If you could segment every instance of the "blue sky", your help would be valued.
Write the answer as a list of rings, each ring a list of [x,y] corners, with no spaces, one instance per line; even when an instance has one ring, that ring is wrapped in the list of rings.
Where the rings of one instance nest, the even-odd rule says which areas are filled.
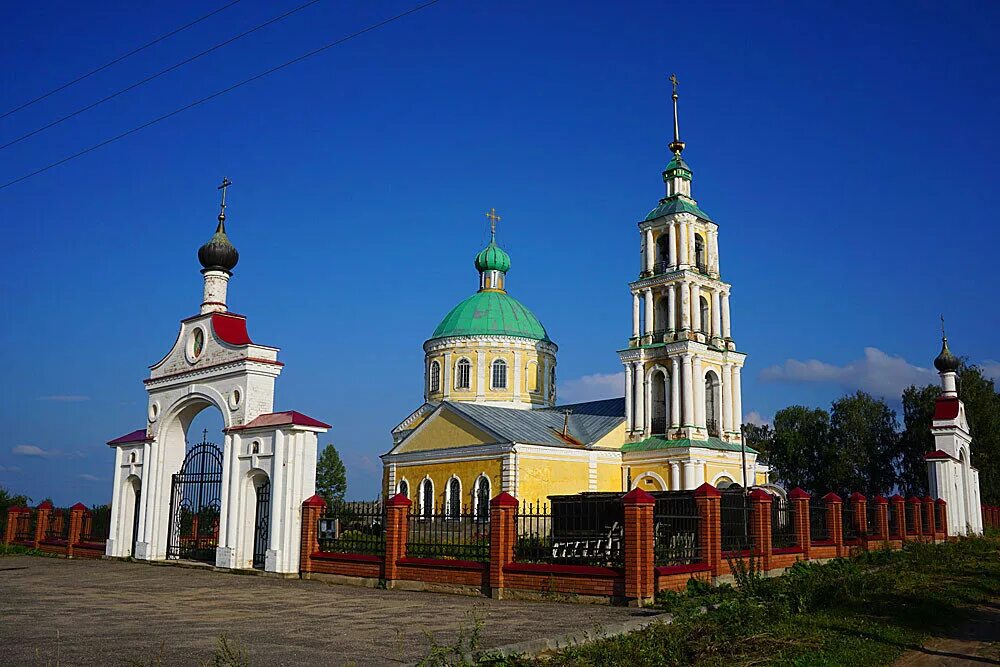
[[[862,388],[894,398],[905,384],[935,380],[927,369],[938,348],[938,314],[945,312],[953,348],[999,375],[994,294],[1000,191],[995,182],[1000,96],[992,76],[1000,57],[997,3],[746,3],[442,2],[421,12],[1,192],[0,211],[7,251],[0,273],[4,444],[0,444],[0,485],[63,504],[109,500],[112,456],[104,441],[144,425],[143,377],[175,339],[179,319],[196,313],[202,290],[195,250],[213,233],[221,176],[232,178],[228,227],[241,258],[228,292],[231,309],[247,315],[254,340],[283,348],[276,409],[296,409],[334,424],[322,443],[335,442],[349,467],[350,496],[374,496],[390,428],[421,402],[422,342],[452,306],[477,288],[471,259],[489,236],[483,213],[494,205],[503,217],[497,237],[513,257],[509,291],[537,314],[559,346],[560,395],[567,400],[620,394],[617,355],[630,333],[631,302],[626,286],[639,267],[637,222],[657,203],[670,133],[668,73],[681,80],[681,123],[698,203],[719,223],[722,277],[733,284],[732,321],[737,345],[749,354],[744,376],[744,410],[765,419],[789,403],[824,405],[844,391]],[[323,1],[290,18],[0,153],[0,183],[14,178],[329,41],[411,7],[407,2]],[[7,110],[208,11],[206,3],[49,3],[18,5],[0,26],[0,107]],[[209,20],[0,122],[0,145],[297,4],[245,0]],[[197,425],[217,430],[222,420],[208,415]]]

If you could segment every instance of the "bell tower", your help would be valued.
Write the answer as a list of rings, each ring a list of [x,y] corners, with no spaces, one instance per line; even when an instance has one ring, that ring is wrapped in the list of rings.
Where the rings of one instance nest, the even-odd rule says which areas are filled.
[[[662,173],[666,194],[639,224],[641,265],[638,278],[629,284],[632,300],[632,334],[625,349],[618,351],[626,372],[626,422],[632,441],[655,437],[667,440],[716,438],[728,442],[739,442],[742,419],[741,370],[746,355],[737,351],[730,328],[729,285],[721,279],[717,225],[698,205],[692,194],[692,171],[682,156],[686,146],[679,136],[678,79],[671,74],[673,113],[673,141],[668,145],[672,156]]]

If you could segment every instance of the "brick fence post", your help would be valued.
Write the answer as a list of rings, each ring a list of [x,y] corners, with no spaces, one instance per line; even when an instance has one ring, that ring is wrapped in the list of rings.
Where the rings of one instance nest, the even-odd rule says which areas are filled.
[[[896,519],[896,534],[889,537],[897,537],[901,540],[905,540],[906,530],[906,522],[905,501],[900,495],[896,494],[890,498],[891,510],[894,514]]]
[[[757,488],[750,493],[751,509],[751,530],[754,542],[752,554],[760,558],[760,570],[765,572],[771,569],[772,541],[771,509],[773,500],[771,495],[762,489]]]
[[[624,537],[625,597],[630,605],[641,606],[654,597],[653,517],[655,502],[655,498],[640,488],[636,488],[626,494],[622,499],[624,514]]]
[[[66,549],[68,557],[73,557],[73,549],[74,545],[80,542],[82,530],[83,515],[87,508],[84,504],[78,502],[70,508],[69,515],[69,528],[67,532],[67,542]]]
[[[502,492],[490,500],[490,549],[489,574],[491,597],[495,599],[502,599],[505,581],[504,568],[513,561],[515,544],[517,539],[517,520],[518,500],[506,492]]]
[[[803,557],[806,561],[810,558],[811,538],[810,514],[809,509],[810,494],[797,486],[788,494],[788,498],[792,503],[795,526],[796,544],[802,551]]]
[[[854,526],[859,536],[858,545],[860,549],[867,550],[868,546],[867,539],[868,530],[867,523],[867,499],[862,493],[855,491],[848,498],[854,513]]]
[[[718,576],[722,560],[721,553],[721,494],[715,487],[708,483],[704,483],[693,492],[694,499],[699,517],[698,525],[699,545],[699,551],[704,562],[709,566],[713,577]]]
[[[302,511],[300,552],[300,576],[303,572],[307,574],[313,571],[312,562],[312,554],[319,550],[318,533],[318,521],[325,513],[327,506],[325,499],[321,495],[316,494],[303,502]]]
[[[392,588],[392,582],[398,578],[398,561],[405,557],[408,534],[408,520],[411,502],[404,494],[396,494],[387,501],[386,509],[387,513],[385,543],[384,572],[383,577],[388,588]]]
[[[940,498],[935,501],[936,519],[936,528],[946,542],[948,536],[947,513],[947,504],[945,500]]]
[[[53,507],[52,502],[45,501],[37,507],[37,513],[34,540],[34,547],[38,548],[40,544],[43,540],[48,530],[49,521]]]
[[[914,496],[906,500],[909,512],[908,513],[912,515],[911,523],[915,525],[912,526],[913,533],[918,541],[920,541],[922,534],[921,507],[921,500]]]
[[[843,542],[842,507],[842,500],[838,494],[831,492],[822,497],[826,505],[826,523],[828,538],[833,541],[836,548],[836,553],[837,557],[842,557],[845,553]]]
[[[8,545],[13,543],[17,528],[23,508],[16,506],[8,507],[7,514],[7,521],[3,538],[3,543]]]
[[[889,538],[888,532],[888,500],[880,494],[873,498],[872,502],[876,503],[876,509],[877,527],[878,535],[884,544]]]
[[[934,499],[927,495],[922,500],[922,510],[927,519],[928,533],[929,541],[933,544],[936,540],[936,533],[935,508]]]

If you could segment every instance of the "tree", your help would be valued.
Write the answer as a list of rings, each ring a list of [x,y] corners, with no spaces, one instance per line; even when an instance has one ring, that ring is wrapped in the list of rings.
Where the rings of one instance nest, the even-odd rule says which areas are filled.
[[[828,482],[830,490],[847,491],[861,491],[870,495],[887,494],[896,486],[897,476],[894,464],[898,456],[898,435],[896,431],[896,414],[883,399],[877,399],[861,390],[854,394],[842,397],[832,404],[830,423],[831,442],[837,461],[828,461],[834,475]]]
[[[31,499],[24,495],[15,495],[3,487],[0,487],[0,530],[6,527],[7,515],[9,507],[23,506],[27,506],[31,504]]]
[[[772,443],[774,435],[772,428],[766,424],[760,425],[747,423],[742,426],[745,444],[748,448],[752,448],[758,452],[758,461],[766,464],[769,460],[769,453],[772,447]]]
[[[923,387],[910,386],[903,391],[902,400],[904,428],[900,435],[898,446],[897,465],[899,477],[898,483],[900,492],[907,496],[925,496],[928,491],[928,468],[924,456],[935,449],[931,428],[936,400],[942,390],[936,385],[928,385]]]
[[[775,413],[773,433],[768,454],[768,462],[774,470],[778,479],[789,487],[800,487],[814,491],[823,487],[821,480],[824,468],[824,460],[831,458],[828,454],[830,447],[830,419],[828,413],[821,409],[811,409],[804,406],[790,406]]]
[[[319,458],[317,465],[316,483],[317,493],[325,499],[329,508],[342,502],[346,494],[347,486],[346,469],[336,449],[333,444],[328,444],[323,450]]]

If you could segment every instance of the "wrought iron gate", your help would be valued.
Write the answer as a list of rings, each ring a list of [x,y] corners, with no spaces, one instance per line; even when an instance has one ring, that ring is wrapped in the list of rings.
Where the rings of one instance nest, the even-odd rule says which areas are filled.
[[[254,528],[253,557],[253,568],[263,569],[265,565],[266,552],[268,548],[270,510],[270,479],[265,479],[256,489],[256,510]]]
[[[214,562],[218,543],[222,477],[222,452],[215,444],[207,442],[207,431],[201,443],[193,447],[185,457],[181,470],[173,476],[171,499],[170,529],[168,534],[167,559],[187,559]]]

